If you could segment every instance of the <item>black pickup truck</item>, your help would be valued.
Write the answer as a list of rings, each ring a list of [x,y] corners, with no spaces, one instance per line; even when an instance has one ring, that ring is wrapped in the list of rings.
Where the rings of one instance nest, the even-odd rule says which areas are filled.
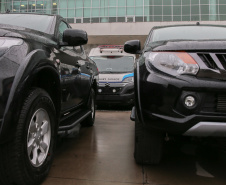
[[[179,135],[199,137],[226,137],[226,38],[226,27],[218,25],[200,25],[198,22],[197,25],[182,25],[155,27],[151,30],[146,42],[143,50],[141,51],[140,41],[135,40],[126,42],[124,49],[127,53],[140,54],[140,56],[136,63],[134,72],[135,104],[130,118],[135,121],[135,148],[134,157],[138,163],[151,164],[159,163],[163,153],[163,145],[164,137],[171,135]]]
[[[95,95],[97,90],[98,78],[98,71],[94,62],[89,59],[85,53],[82,45],[88,43],[87,33],[81,30],[73,30],[70,26],[62,17],[53,15],[23,14],[0,14],[0,185],[7,185],[13,184],[20,185],[33,185],[40,184],[48,174],[54,155],[54,149],[57,134],[68,134],[73,131],[76,125],[80,123],[83,125],[93,126],[95,118]]]

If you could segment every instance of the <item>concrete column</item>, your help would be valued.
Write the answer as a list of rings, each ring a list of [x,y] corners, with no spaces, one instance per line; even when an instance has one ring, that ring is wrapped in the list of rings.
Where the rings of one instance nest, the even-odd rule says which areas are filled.
[[[209,10],[210,10],[209,20],[212,21],[216,21],[217,19],[217,6],[218,8],[217,4],[217,0],[210,0],[210,5],[208,6],[210,6]]]

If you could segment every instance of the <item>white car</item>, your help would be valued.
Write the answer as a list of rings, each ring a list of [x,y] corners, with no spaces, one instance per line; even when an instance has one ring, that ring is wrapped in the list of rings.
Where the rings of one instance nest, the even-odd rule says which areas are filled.
[[[134,70],[135,55],[131,54],[125,53],[122,45],[103,45],[93,48],[90,52],[89,56],[96,64],[98,68],[99,72],[99,82],[97,96],[97,104],[114,104],[133,105],[134,101],[134,74],[133,70]]]

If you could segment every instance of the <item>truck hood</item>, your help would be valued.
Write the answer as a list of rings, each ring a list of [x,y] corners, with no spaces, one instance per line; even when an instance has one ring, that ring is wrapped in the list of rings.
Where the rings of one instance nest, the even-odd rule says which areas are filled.
[[[52,35],[41,32],[26,28],[20,27],[15,26],[7,25],[0,24],[0,37],[5,37],[20,38],[26,40],[36,41],[37,42],[49,45],[57,45],[57,42],[54,40],[54,36]]]
[[[195,51],[216,50],[214,51],[226,50],[226,40],[208,40],[192,41],[188,41],[177,40],[173,41],[164,41],[154,42],[148,45],[145,49],[145,51]]]
[[[108,83],[106,82],[111,83],[118,83],[122,82],[125,78],[132,77],[134,76],[133,73],[125,73],[119,74],[121,73],[115,74],[109,73],[111,74],[99,74],[99,82],[102,83]]]

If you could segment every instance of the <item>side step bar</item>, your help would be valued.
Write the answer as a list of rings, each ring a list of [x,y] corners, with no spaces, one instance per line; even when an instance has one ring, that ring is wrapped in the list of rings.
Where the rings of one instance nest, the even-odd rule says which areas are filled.
[[[134,105],[131,112],[130,119],[133,121],[135,121],[135,114],[136,110]]]
[[[78,123],[82,122],[85,118],[91,114],[91,111],[88,111],[85,113],[78,119],[73,122],[71,122],[73,123],[69,125],[59,126],[58,131],[59,134],[60,132],[61,131],[66,131],[74,128]]]

